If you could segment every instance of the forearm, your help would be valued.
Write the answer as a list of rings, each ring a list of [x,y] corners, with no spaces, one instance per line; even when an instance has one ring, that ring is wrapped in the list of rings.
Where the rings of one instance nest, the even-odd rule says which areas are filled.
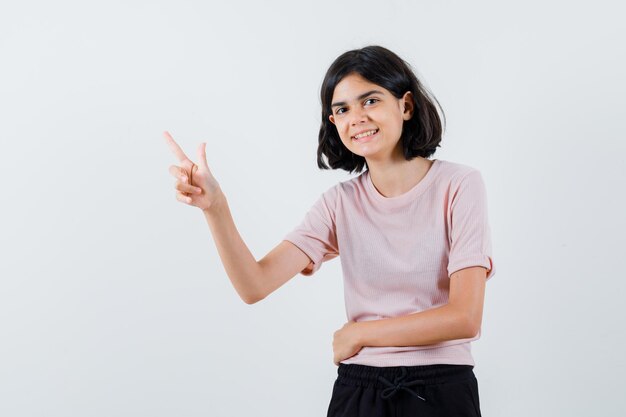
[[[460,313],[447,303],[442,306],[404,316],[371,321],[358,322],[360,338],[360,345],[365,346],[417,346],[434,344],[446,341],[473,337],[471,328],[465,315]]]
[[[221,197],[211,210],[203,210],[218,252],[225,270],[235,289],[244,302],[252,303],[256,300],[258,292],[257,286],[261,275],[261,269],[258,263],[241,237],[235,225],[225,196]]]

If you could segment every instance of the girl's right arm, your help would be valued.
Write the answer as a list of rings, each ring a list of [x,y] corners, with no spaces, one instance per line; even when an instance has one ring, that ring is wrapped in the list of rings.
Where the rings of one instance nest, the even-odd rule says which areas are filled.
[[[291,242],[282,241],[264,257],[258,263],[241,237],[235,225],[224,194],[207,210],[203,210],[207,222],[223,265],[235,289],[244,302],[251,304],[258,302],[266,297],[300,272],[310,263],[309,257]]]
[[[168,132],[163,135],[182,166],[170,166],[169,173],[178,179],[175,185],[177,201],[201,208],[208,224],[223,265],[235,289],[244,302],[252,304],[263,299],[301,271],[311,262],[308,256],[292,243],[284,240],[258,262],[255,259],[241,237],[235,225],[225,196],[210,170],[206,161],[205,142],[198,149],[199,166],[194,164],[184,153]]]

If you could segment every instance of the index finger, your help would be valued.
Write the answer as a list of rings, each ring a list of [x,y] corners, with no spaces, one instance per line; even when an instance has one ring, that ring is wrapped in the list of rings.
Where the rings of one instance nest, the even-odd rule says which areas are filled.
[[[174,141],[173,137],[168,133],[170,132],[165,131],[164,134],[165,139],[169,146],[172,151],[180,162],[182,162],[189,159],[184,153],[178,144]]]

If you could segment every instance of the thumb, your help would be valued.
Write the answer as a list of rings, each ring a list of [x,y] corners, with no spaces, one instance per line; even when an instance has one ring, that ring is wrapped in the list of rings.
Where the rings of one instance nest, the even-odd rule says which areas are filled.
[[[206,156],[206,143],[204,142],[199,145],[199,146],[197,151],[198,161],[202,168],[208,172],[210,175],[211,173],[207,163]]]

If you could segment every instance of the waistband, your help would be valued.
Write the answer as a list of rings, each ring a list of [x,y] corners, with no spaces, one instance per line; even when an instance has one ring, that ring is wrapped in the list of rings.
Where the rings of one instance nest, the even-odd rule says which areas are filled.
[[[424,397],[418,394],[412,387],[416,387],[465,381],[474,377],[473,365],[454,365],[444,364],[413,366],[378,367],[356,364],[345,364],[339,363],[337,382],[347,385],[382,389],[381,397],[386,399],[403,390],[420,399],[426,401]]]

